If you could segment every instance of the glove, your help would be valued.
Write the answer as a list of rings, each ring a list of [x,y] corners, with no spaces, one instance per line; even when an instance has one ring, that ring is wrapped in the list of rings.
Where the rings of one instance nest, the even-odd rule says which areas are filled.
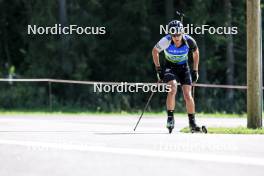
[[[191,74],[192,78],[192,82],[197,82],[199,77],[198,71],[196,70],[192,70]]]
[[[163,76],[162,68],[159,66],[155,68],[156,70],[157,76],[157,78],[160,82],[162,80],[164,75]]]

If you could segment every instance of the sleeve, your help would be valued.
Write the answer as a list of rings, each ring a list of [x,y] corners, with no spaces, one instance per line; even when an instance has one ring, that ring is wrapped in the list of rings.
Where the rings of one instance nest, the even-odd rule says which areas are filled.
[[[189,47],[192,52],[196,51],[196,50],[198,47],[196,41],[190,36],[188,36],[187,42]]]
[[[159,51],[157,52],[160,52],[169,47],[171,41],[166,37],[164,37],[153,47],[155,48]]]

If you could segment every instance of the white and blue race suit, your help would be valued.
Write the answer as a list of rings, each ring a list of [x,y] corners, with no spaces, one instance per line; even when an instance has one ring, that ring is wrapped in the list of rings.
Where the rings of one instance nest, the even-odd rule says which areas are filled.
[[[190,36],[186,34],[183,34],[182,39],[182,45],[178,47],[177,48],[173,41],[171,35],[167,35],[162,38],[155,46],[159,53],[160,52],[164,51],[166,62],[165,61],[164,77],[163,82],[168,82],[172,80],[176,80],[182,84],[180,85],[191,85],[192,81],[190,71],[188,64],[188,54],[190,51],[193,52],[198,48],[195,40]]]

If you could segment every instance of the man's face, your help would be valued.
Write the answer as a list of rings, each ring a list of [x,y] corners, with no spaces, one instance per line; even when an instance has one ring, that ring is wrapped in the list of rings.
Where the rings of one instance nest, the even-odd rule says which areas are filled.
[[[172,39],[174,43],[177,43],[181,41],[182,39],[182,34],[172,34],[171,37],[172,35]]]

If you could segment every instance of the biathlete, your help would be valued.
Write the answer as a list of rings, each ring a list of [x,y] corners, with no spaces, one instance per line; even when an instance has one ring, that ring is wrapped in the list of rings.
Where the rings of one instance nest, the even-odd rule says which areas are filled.
[[[166,83],[171,86],[171,91],[167,95],[166,103],[167,111],[167,127],[171,133],[174,127],[174,120],[175,98],[177,90],[177,83],[178,81],[181,85],[188,115],[189,121],[189,127],[192,132],[200,132],[201,128],[196,124],[195,119],[195,105],[194,100],[192,94],[192,83],[197,82],[199,77],[198,73],[199,59],[199,50],[195,40],[190,36],[184,33],[183,24],[177,20],[172,20],[168,25],[168,29],[173,32],[163,37],[154,47],[152,51],[153,60],[157,73],[158,80]],[[165,55],[165,67],[163,70],[159,61],[159,53],[164,51]],[[193,61],[193,68],[191,71],[188,64],[188,53],[192,51]]]

